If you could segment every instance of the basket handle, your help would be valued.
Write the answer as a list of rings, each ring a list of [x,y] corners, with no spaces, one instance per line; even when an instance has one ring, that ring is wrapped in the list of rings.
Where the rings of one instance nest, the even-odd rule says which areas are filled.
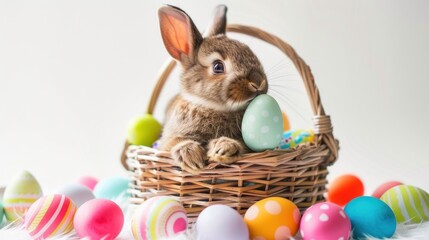
[[[227,26],[227,32],[242,33],[240,34],[248,35],[266,42],[276,47],[291,59],[302,78],[309,98],[313,114],[313,120],[316,144],[321,141],[325,142],[332,152],[333,153],[331,159],[328,159],[328,164],[332,164],[337,158],[338,148],[338,143],[333,136],[333,130],[330,118],[325,112],[320,97],[319,91],[316,85],[310,68],[291,46],[280,38],[261,29],[250,26],[235,24],[231,24]],[[169,59],[166,65],[161,72],[159,76],[146,111],[148,113],[152,114],[154,110],[161,91],[166,81],[176,65],[176,61],[173,59]],[[122,155],[121,161],[125,168],[127,168],[125,155],[128,145],[126,142]]]

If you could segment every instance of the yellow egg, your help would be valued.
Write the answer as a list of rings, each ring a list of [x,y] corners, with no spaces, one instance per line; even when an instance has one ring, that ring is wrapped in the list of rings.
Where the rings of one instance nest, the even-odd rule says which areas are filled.
[[[251,240],[286,240],[293,236],[297,233],[301,216],[298,208],[294,203],[284,198],[278,197],[270,197],[257,202],[248,209],[244,217],[244,219],[249,229],[250,237]]]

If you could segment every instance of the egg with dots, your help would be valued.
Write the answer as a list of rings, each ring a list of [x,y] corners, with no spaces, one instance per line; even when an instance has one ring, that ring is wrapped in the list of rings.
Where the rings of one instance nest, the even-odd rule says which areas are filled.
[[[349,239],[350,234],[351,230],[351,224],[350,220],[344,211],[341,207],[333,203],[326,202],[316,204],[307,209],[304,213],[301,220],[300,229],[301,236],[303,240],[320,239],[334,239],[345,240]]]
[[[248,209],[245,214],[244,219],[249,229],[251,239],[266,240],[274,239],[277,240],[284,240],[288,239],[296,234],[298,230],[301,216],[299,210],[295,204],[289,200],[279,197],[270,197],[257,202]]]
[[[34,239],[44,239],[65,234],[71,232],[73,229],[73,219],[76,211],[76,207],[70,199],[64,195],[58,194],[53,194],[42,197],[32,204],[25,216],[24,223],[24,227],[30,236]]]
[[[284,133],[283,134],[282,139],[279,145],[280,150],[281,149],[285,149],[294,148],[299,145],[301,144],[314,142],[314,131],[312,130],[291,130]]]
[[[396,186],[403,185],[403,183],[396,181],[391,181],[384,183],[377,187],[374,191],[372,195],[372,196],[376,198],[380,198],[385,192],[392,188]]]
[[[23,217],[33,203],[41,197],[43,196],[42,190],[38,182],[32,174],[27,171],[24,171],[15,177],[10,184],[8,184],[6,188],[4,193],[3,200],[5,215],[7,220],[11,222],[17,221],[21,221]]]
[[[414,186],[408,185],[400,185],[392,188],[385,192],[380,199],[386,203],[393,211],[395,215],[396,221],[399,223],[420,223],[429,220],[429,193],[420,188]]]
[[[245,144],[254,151],[262,151],[275,148],[281,140],[283,129],[283,119],[281,110],[276,100],[272,97],[266,94],[262,94],[253,99],[247,108],[243,116],[242,123],[242,133]]]
[[[153,197],[147,200],[137,207],[132,217],[131,226],[134,239],[139,240],[161,239],[162,238],[171,237],[187,229],[187,215],[183,206],[177,201],[171,197],[165,196],[156,196],[158,197]]]
[[[123,227],[124,223],[124,215],[120,207],[114,202],[110,200],[104,199],[93,199],[84,203],[76,212],[73,223],[77,234],[79,237],[92,240],[98,239],[111,240],[115,239],[120,233]]]
[[[336,178],[329,184],[328,189],[327,200],[341,206],[345,205],[354,198],[362,196],[364,193],[364,185],[360,178],[354,175],[346,174],[347,175],[342,175]]]
[[[234,209],[228,206],[219,204],[215,204],[208,207],[203,210],[199,215],[196,221],[195,225],[196,235],[196,239],[201,240],[249,240],[249,231],[241,215]]]

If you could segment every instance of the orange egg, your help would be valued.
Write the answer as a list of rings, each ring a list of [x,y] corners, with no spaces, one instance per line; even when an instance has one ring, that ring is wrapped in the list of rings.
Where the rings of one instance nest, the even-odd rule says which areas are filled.
[[[249,229],[250,239],[253,240],[286,240],[293,236],[297,233],[301,216],[298,208],[294,203],[284,198],[278,197],[270,197],[257,202],[248,209],[244,217],[244,219]]]
[[[355,198],[364,195],[364,187],[363,183],[359,177],[352,175],[348,174],[344,175],[338,177],[332,181],[328,188],[327,201],[332,202],[342,206],[346,205],[350,201]]]
[[[290,130],[290,124],[287,116],[284,111],[283,113],[282,111],[283,123],[283,129],[285,133],[287,131]]]

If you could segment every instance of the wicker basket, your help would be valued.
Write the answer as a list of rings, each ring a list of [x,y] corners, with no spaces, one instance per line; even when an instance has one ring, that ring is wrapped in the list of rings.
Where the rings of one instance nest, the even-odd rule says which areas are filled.
[[[330,117],[326,115],[320,99],[319,92],[314,82],[310,69],[289,44],[277,37],[258,28],[240,25],[229,25],[227,31],[249,35],[274,45],[291,59],[298,71],[302,77],[312,107],[315,137],[314,143],[299,146],[295,149],[283,150],[276,150],[247,154],[233,164],[228,166],[212,163],[197,176],[180,169],[179,165],[172,159],[170,153],[146,147],[125,145],[122,160],[123,165],[129,170],[131,179],[130,191],[132,196],[131,201],[137,205],[152,196],[167,195],[176,197],[186,208],[190,222],[193,222],[200,212],[206,207],[213,204],[223,204],[234,208],[242,214],[255,202],[268,197],[275,196],[283,197],[292,201],[302,210],[318,202],[323,201],[326,188],[328,171],[327,167],[336,161],[338,150],[338,141],[333,137]],[[159,78],[148,107],[148,113],[152,113],[163,85],[177,63],[172,59],[162,72]]]

